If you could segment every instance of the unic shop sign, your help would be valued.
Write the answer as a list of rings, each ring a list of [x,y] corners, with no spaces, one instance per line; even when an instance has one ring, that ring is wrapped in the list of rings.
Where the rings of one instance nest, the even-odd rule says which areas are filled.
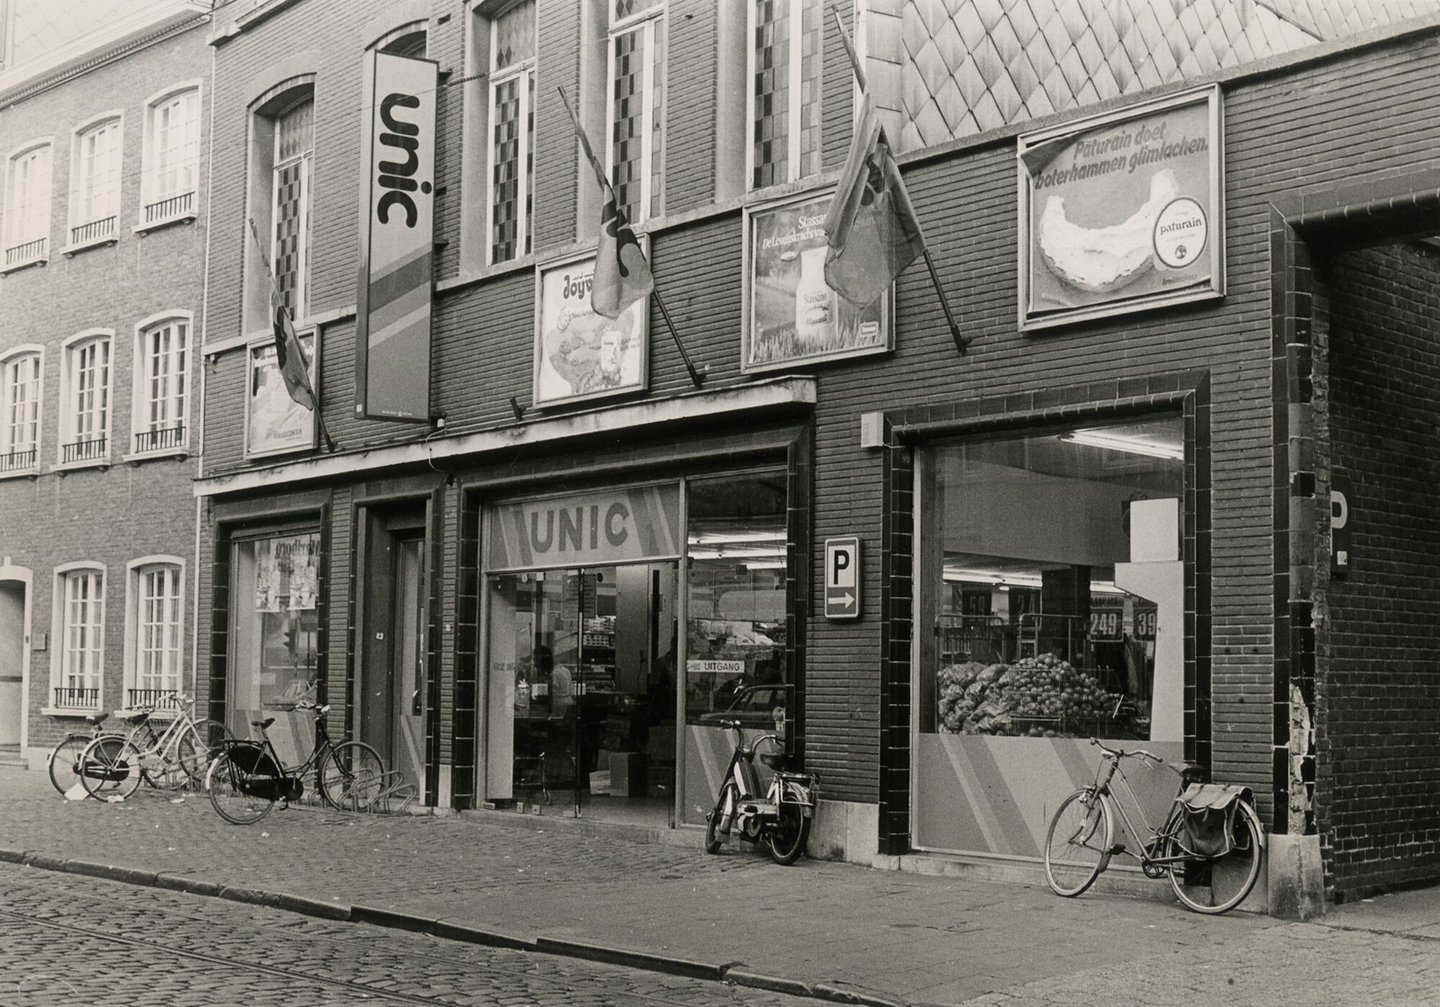
[[[604,565],[678,558],[681,550],[678,485],[620,489],[584,495],[500,504],[493,508],[490,525],[487,567],[492,570],[513,570]]]

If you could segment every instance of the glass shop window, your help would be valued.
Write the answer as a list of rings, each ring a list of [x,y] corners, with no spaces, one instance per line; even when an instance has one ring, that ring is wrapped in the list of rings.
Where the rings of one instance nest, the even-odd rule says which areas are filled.
[[[934,447],[922,456],[921,584],[916,590],[933,632],[919,634],[919,730],[931,734],[1182,739],[1184,598],[1183,549],[1184,450],[1183,421],[1178,415],[1082,425],[1060,431],[1030,432]]]

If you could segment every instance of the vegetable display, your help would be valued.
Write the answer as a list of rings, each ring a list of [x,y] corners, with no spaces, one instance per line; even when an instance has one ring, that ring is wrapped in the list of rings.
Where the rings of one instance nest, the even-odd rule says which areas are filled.
[[[1093,676],[1050,654],[1034,658],[1025,658],[1011,665],[970,662],[943,667],[937,675],[939,715],[942,732],[957,734],[1059,736],[1069,733],[1066,724],[1113,719],[1121,707],[1122,695],[1105,691]]]

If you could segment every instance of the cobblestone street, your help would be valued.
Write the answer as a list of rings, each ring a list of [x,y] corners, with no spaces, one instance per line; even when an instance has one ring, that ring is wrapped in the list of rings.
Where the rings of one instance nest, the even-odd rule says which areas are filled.
[[[42,773],[0,767],[0,857],[32,866],[4,865],[7,964],[35,962],[26,974],[79,966],[32,919],[73,923],[99,903],[144,916],[142,906],[161,905],[179,989],[208,989],[204,1002],[266,1004],[316,982],[314,1002],[357,1002],[351,980],[413,998],[454,994],[456,1003],[629,1003],[628,997],[669,997],[671,1002],[785,1003],[777,989],[843,1002],[930,1004],[1186,1004],[1218,997],[1244,1004],[1429,1004],[1440,981],[1440,892],[1418,891],[1337,908],[1320,921],[1298,925],[1246,913],[1204,918],[1168,903],[1097,893],[1062,901],[1042,887],[874,870],[809,860],[787,869],[739,852],[708,858],[694,845],[643,844],[578,831],[562,820],[485,816],[413,817],[350,816],[305,809],[276,813],[256,828],[227,826],[201,797],[182,801],[144,789],[124,804],[66,803]],[[216,921],[247,949],[256,926],[277,927],[287,937],[237,974],[225,970],[235,957],[186,930]],[[88,1003],[146,1002],[113,993],[133,950],[106,944],[85,961],[102,962],[112,1002],[77,984],[86,972],[64,973]],[[317,971],[292,935],[334,942],[337,966]],[[650,968],[645,974],[598,969],[606,955]],[[436,938],[447,931],[513,948],[484,947]],[[130,888],[76,873],[132,880]],[[175,889],[220,897],[197,901]],[[403,948],[433,956],[405,960]],[[14,1003],[67,1003],[32,997]],[[119,924],[96,930],[114,937]]]

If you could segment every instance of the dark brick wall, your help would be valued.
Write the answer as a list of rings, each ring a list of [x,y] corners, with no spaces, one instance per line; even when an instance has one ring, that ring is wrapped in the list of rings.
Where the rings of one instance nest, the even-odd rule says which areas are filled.
[[[30,654],[27,746],[46,748],[83,721],[40,715],[40,710],[53,705],[52,666],[58,663],[61,642],[54,636],[54,567],[73,562],[99,563],[105,567],[103,710],[124,706],[122,682],[127,580],[126,563],[153,554],[183,559],[184,667],[187,678],[194,674],[191,639],[195,626],[195,503],[190,485],[197,466],[193,455],[125,462],[133,448],[134,358],[135,327],[141,320],[172,311],[192,314],[188,412],[189,449],[195,452],[200,411],[198,347],[201,336],[205,250],[207,232],[205,179],[208,124],[210,54],[203,24],[0,110],[0,149],[6,154],[30,140],[48,136],[52,143],[50,257],[46,266],[25,268],[0,278],[0,355],[21,344],[44,347],[38,477],[0,478],[0,563],[30,570],[33,580],[29,599],[32,635],[49,634],[49,647]],[[199,219],[137,235],[133,230],[141,218],[143,144],[146,100],[168,86],[195,81],[201,84]],[[62,344],[79,331],[111,329],[108,467],[59,472]],[[113,110],[123,115],[122,176],[117,241],[66,255],[61,251],[69,242],[69,199],[73,129]]]
[[[1434,784],[1440,771],[1440,590],[1440,509],[1434,488],[1440,484],[1440,351],[1440,252],[1429,246],[1407,244],[1331,255],[1318,269],[1328,305],[1325,344],[1331,444],[1330,467],[1348,475],[1352,556],[1348,573],[1329,581],[1327,623],[1318,676],[1319,821],[1327,859],[1327,885],[1338,898],[1358,897],[1379,889],[1440,877],[1440,801]]]

